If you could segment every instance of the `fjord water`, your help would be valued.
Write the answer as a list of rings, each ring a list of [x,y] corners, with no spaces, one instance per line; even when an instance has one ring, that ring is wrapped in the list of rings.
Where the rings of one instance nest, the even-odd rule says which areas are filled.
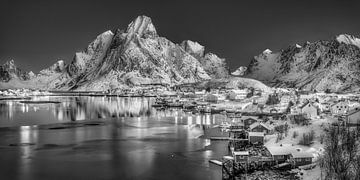
[[[211,159],[219,159],[227,153],[226,142],[211,142],[207,139],[200,138],[208,127],[214,124],[219,124],[222,120],[222,116],[206,115],[193,115],[178,109],[163,110],[159,111],[151,107],[154,102],[153,98],[88,97],[60,97],[51,96],[34,98],[34,100],[58,101],[60,103],[29,104],[18,101],[0,101],[0,177],[7,179],[31,179],[35,180],[48,179],[221,179],[221,168],[208,162]]]

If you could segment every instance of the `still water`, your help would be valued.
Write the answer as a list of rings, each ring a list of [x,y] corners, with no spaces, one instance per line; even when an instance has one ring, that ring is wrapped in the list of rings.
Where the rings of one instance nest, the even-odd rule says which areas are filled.
[[[217,115],[193,115],[177,109],[159,111],[151,107],[154,102],[153,98],[87,97],[52,97],[36,97],[34,100],[49,101],[56,101],[60,103],[36,104],[30,104],[17,101],[0,101],[0,179],[28,179],[32,180],[51,179],[221,179],[221,168],[208,162],[211,159],[219,159],[227,153],[226,142],[212,142],[202,137],[208,128],[223,121],[224,117]]]

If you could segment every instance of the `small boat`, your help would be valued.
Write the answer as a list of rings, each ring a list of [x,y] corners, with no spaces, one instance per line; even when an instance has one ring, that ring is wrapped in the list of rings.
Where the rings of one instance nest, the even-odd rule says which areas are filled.
[[[217,165],[222,166],[223,163],[221,161],[215,160],[209,160],[209,162],[214,164]]]

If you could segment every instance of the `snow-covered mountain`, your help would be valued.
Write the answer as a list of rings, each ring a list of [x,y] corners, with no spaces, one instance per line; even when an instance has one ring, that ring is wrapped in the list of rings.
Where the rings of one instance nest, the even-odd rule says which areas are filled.
[[[5,82],[7,82],[11,80],[12,79],[26,80],[30,79],[33,75],[33,73],[31,72],[29,73],[22,70],[16,66],[14,60],[10,60],[5,63],[6,64],[0,65],[0,81]]]
[[[45,89],[49,89],[49,85],[53,82],[58,80],[65,70],[66,65],[63,60],[60,60],[48,68],[40,71],[38,74],[33,73],[32,71],[28,72],[23,71],[16,67],[14,60],[6,62],[3,66],[0,66],[0,73],[1,71],[0,78],[1,76],[0,83],[0,89],[9,88],[22,88]]]
[[[74,57],[71,63],[67,65],[62,61],[58,62],[29,79],[22,78],[28,82],[17,82],[17,84],[26,84],[29,86],[33,81],[48,89],[75,90],[102,90],[127,88],[140,85],[159,84],[157,83],[172,85],[187,83],[194,83],[212,79],[224,78],[228,77],[229,73],[224,59],[220,58],[212,53],[205,53],[205,47],[196,42],[188,41],[178,44],[172,42],[164,37],[159,36],[154,25],[149,17],[145,16],[139,16],[129,24],[126,30],[118,29],[114,31],[107,31],[97,36],[87,47],[84,51],[75,53]]]
[[[268,85],[280,87],[291,87],[309,90],[330,90],[335,92],[338,91],[353,91],[359,89],[360,85],[360,40],[353,36],[344,34],[329,40],[324,40],[313,42],[314,43],[307,42],[302,45],[292,45],[278,52],[273,52],[270,50],[266,50],[257,56],[254,57],[247,69],[245,77],[253,78],[262,81]]]
[[[117,29],[115,32],[107,31],[101,34],[89,45],[85,51],[76,53],[74,59],[66,69],[66,71],[58,81],[53,82],[53,88],[59,89],[96,90],[102,90],[118,88],[123,88],[141,85],[159,83],[173,85],[177,84],[198,82],[215,78],[219,78],[227,76],[223,70],[225,64],[224,60],[211,53],[204,55],[204,47],[196,43],[189,41],[180,45],[176,44],[165,38],[158,35],[157,31],[150,18],[146,16],[139,16],[132,22],[128,26],[126,30]]]

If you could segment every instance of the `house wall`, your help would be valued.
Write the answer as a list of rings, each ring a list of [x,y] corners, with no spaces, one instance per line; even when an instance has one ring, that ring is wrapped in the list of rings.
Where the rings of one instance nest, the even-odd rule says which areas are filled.
[[[349,108],[347,104],[343,102],[338,102],[340,103],[335,104],[332,106],[331,107],[331,113],[334,114],[345,114],[348,110]]]
[[[263,144],[264,142],[264,137],[262,136],[250,136],[249,139],[250,142],[253,143],[258,143],[256,142],[261,143]]]
[[[306,114],[308,116],[306,117],[312,118],[318,116],[317,108],[316,108],[310,104],[308,104],[302,108],[302,113]]]
[[[354,124],[359,125],[360,125],[360,111],[356,112],[348,116],[347,123],[351,125],[356,125]]]
[[[285,162],[288,158],[288,156],[286,155],[273,155],[274,160],[278,163],[281,163]]]
[[[292,162],[293,162],[295,167],[306,165],[311,164],[312,162],[312,158],[292,158]]]

